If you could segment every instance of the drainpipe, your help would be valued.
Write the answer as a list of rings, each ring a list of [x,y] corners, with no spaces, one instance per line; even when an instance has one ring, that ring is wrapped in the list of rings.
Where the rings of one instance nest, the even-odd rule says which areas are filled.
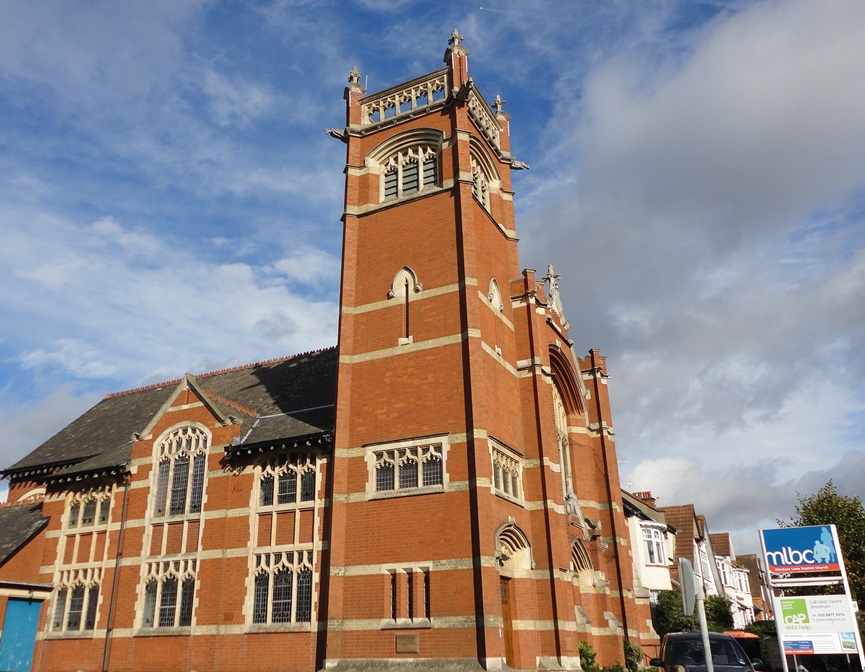
[[[624,632],[624,638],[626,642],[630,641],[628,625],[627,608],[624,592],[623,575],[621,565],[620,550],[618,546],[618,536],[616,518],[616,512],[613,505],[614,501],[610,480],[611,468],[604,426],[604,418],[600,398],[599,377],[602,369],[596,359],[598,351],[593,348],[590,352],[592,359],[592,373],[594,384],[594,395],[598,417],[599,433],[605,468],[607,476],[605,480],[608,498],[610,505],[611,532],[613,536],[613,544],[615,548],[615,563],[619,589],[622,614],[622,621]],[[617,465],[612,466],[617,469]]]
[[[119,585],[119,577],[123,552],[123,546],[125,529],[127,517],[127,511],[130,480],[128,472],[125,477],[123,500],[116,558],[110,600],[108,617],[104,647],[102,667],[102,672],[108,672],[109,664],[110,648],[111,638],[113,630],[117,594]]]

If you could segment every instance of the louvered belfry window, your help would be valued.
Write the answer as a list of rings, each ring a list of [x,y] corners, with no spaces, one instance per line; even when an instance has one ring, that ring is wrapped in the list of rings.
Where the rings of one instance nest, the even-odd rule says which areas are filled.
[[[385,201],[406,196],[410,196],[437,186],[438,182],[438,159],[437,150],[431,146],[418,145],[400,150],[388,159],[384,164],[382,188],[382,200]]]

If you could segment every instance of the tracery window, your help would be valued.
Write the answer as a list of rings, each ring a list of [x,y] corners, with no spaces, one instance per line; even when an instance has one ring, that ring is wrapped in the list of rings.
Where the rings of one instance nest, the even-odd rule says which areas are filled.
[[[174,516],[189,514],[200,514],[202,509],[205,476],[207,465],[208,435],[200,428],[193,426],[184,426],[174,430],[158,443],[157,452],[156,478],[152,506],[153,517]]]
[[[412,445],[400,444],[396,446],[375,448],[369,452],[372,464],[371,477],[372,492],[379,493],[408,494],[426,489],[433,490],[441,490],[444,484],[444,455],[443,442],[437,442]]]
[[[301,550],[269,553],[257,553],[254,560],[253,599],[252,620],[253,624],[276,624],[309,623],[312,619],[313,557],[312,550]]]
[[[289,507],[315,500],[317,475],[315,456],[301,453],[283,453],[272,457],[260,466],[258,505],[259,510],[271,507]]]
[[[93,630],[96,626],[100,586],[102,575],[101,568],[91,568],[87,569],[67,570],[61,573],[61,577],[56,587],[55,599],[53,608],[51,625],[52,631],[63,632],[73,632]]]
[[[105,488],[101,490],[75,494],[68,504],[67,531],[75,530],[108,525],[111,502],[111,493],[109,489]]]
[[[522,489],[522,460],[517,456],[495,442],[490,441],[491,448],[493,479],[493,489],[496,495],[520,504],[523,500]]]
[[[389,200],[411,195],[436,186],[438,182],[438,156],[436,147],[425,145],[417,145],[401,149],[394,154],[382,165],[382,201]]]
[[[144,597],[141,624],[143,628],[163,628],[186,627],[192,624],[197,565],[197,561],[193,559],[152,562],[148,564],[144,587]]]

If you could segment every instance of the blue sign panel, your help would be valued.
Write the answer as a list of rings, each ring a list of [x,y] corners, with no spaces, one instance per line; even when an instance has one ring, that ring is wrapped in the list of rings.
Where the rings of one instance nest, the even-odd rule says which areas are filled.
[[[785,653],[790,654],[814,654],[814,644],[809,640],[798,640],[796,641],[784,641],[783,644]]]
[[[839,556],[837,551],[831,526],[796,527],[761,531],[768,570],[774,574],[825,572],[840,572]]]

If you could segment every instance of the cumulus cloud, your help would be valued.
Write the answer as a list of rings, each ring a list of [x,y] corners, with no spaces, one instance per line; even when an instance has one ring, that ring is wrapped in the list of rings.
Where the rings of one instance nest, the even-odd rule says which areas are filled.
[[[43,326],[62,322],[64,337],[54,337],[55,328],[30,330],[15,359],[27,369],[58,369],[78,378],[114,379],[154,375],[154,367],[172,377],[231,351],[241,333],[247,344],[243,352],[236,352],[231,356],[256,359],[335,343],[337,307],[331,302],[292,293],[287,287],[273,284],[267,271],[246,263],[209,263],[192,249],[174,247],[147,234],[125,228],[115,219],[106,217],[81,227],[65,220],[45,218],[38,237],[25,230],[11,231],[4,263],[9,281],[0,292],[0,304],[20,318]],[[40,260],[50,269],[49,260],[55,255],[69,259],[59,270],[41,271]],[[280,329],[260,328],[270,321],[282,324]],[[10,338],[7,348],[18,342]]]
[[[550,126],[569,130],[564,142],[544,157],[541,176],[523,178],[532,198],[521,220],[524,257],[535,267],[552,260],[569,269],[562,282],[572,324],[571,336],[585,348],[598,345],[610,357],[611,389],[623,481],[656,493],[663,504],[694,502],[716,532],[725,529],[744,534],[792,509],[796,488],[815,489],[829,478],[857,467],[865,396],[865,310],[860,299],[865,288],[862,196],[865,192],[865,92],[865,46],[857,29],[865,17],[865,6],[854,1],[825,5],[794,1],[784,3],[749,3],[720,12],[685,39],[647,40],[633,32],[630,43],[587,69],[582,88],[561,103]],[[850,479],[844,482],[861,494],[863,488]]]
[[[562,292],[578,351],[597,346],[609,357],[612,400],[623,484],[654,491],[665,505],[693,501],[713,529],[743,534],[792,511],[796,490],[811,491],[831,477],[853,489],[862,464],[862,419],[865,408],[865,245],[862,237],[865,187],[865,48],[859,34],[865,10],[857,0],[765,2],[756,1],[603,3],[494,0],[480,7],[431,3],[348,4],[285,0],[219,9],[199,2],[151,2],[146,9],[102,3],[11,3],[0,31],[0,232],[3,236],[0,310],[11,327],[0,336],[0,371],[9,382],[3,404],[14,411],[23,395],[42,398],[53,385],[69,385],[68,396],[155,381],[332,344],[336,337],[343,146],[320,131],[343,125],[345,73],[357,63],[374,91],[436,68],[452,28],[465,33],[472,75],[489,99],[499,92],[508,100],[514,153],[533,167],[514,175],[523,265],[542,268],[551,260],[563,273]]]

